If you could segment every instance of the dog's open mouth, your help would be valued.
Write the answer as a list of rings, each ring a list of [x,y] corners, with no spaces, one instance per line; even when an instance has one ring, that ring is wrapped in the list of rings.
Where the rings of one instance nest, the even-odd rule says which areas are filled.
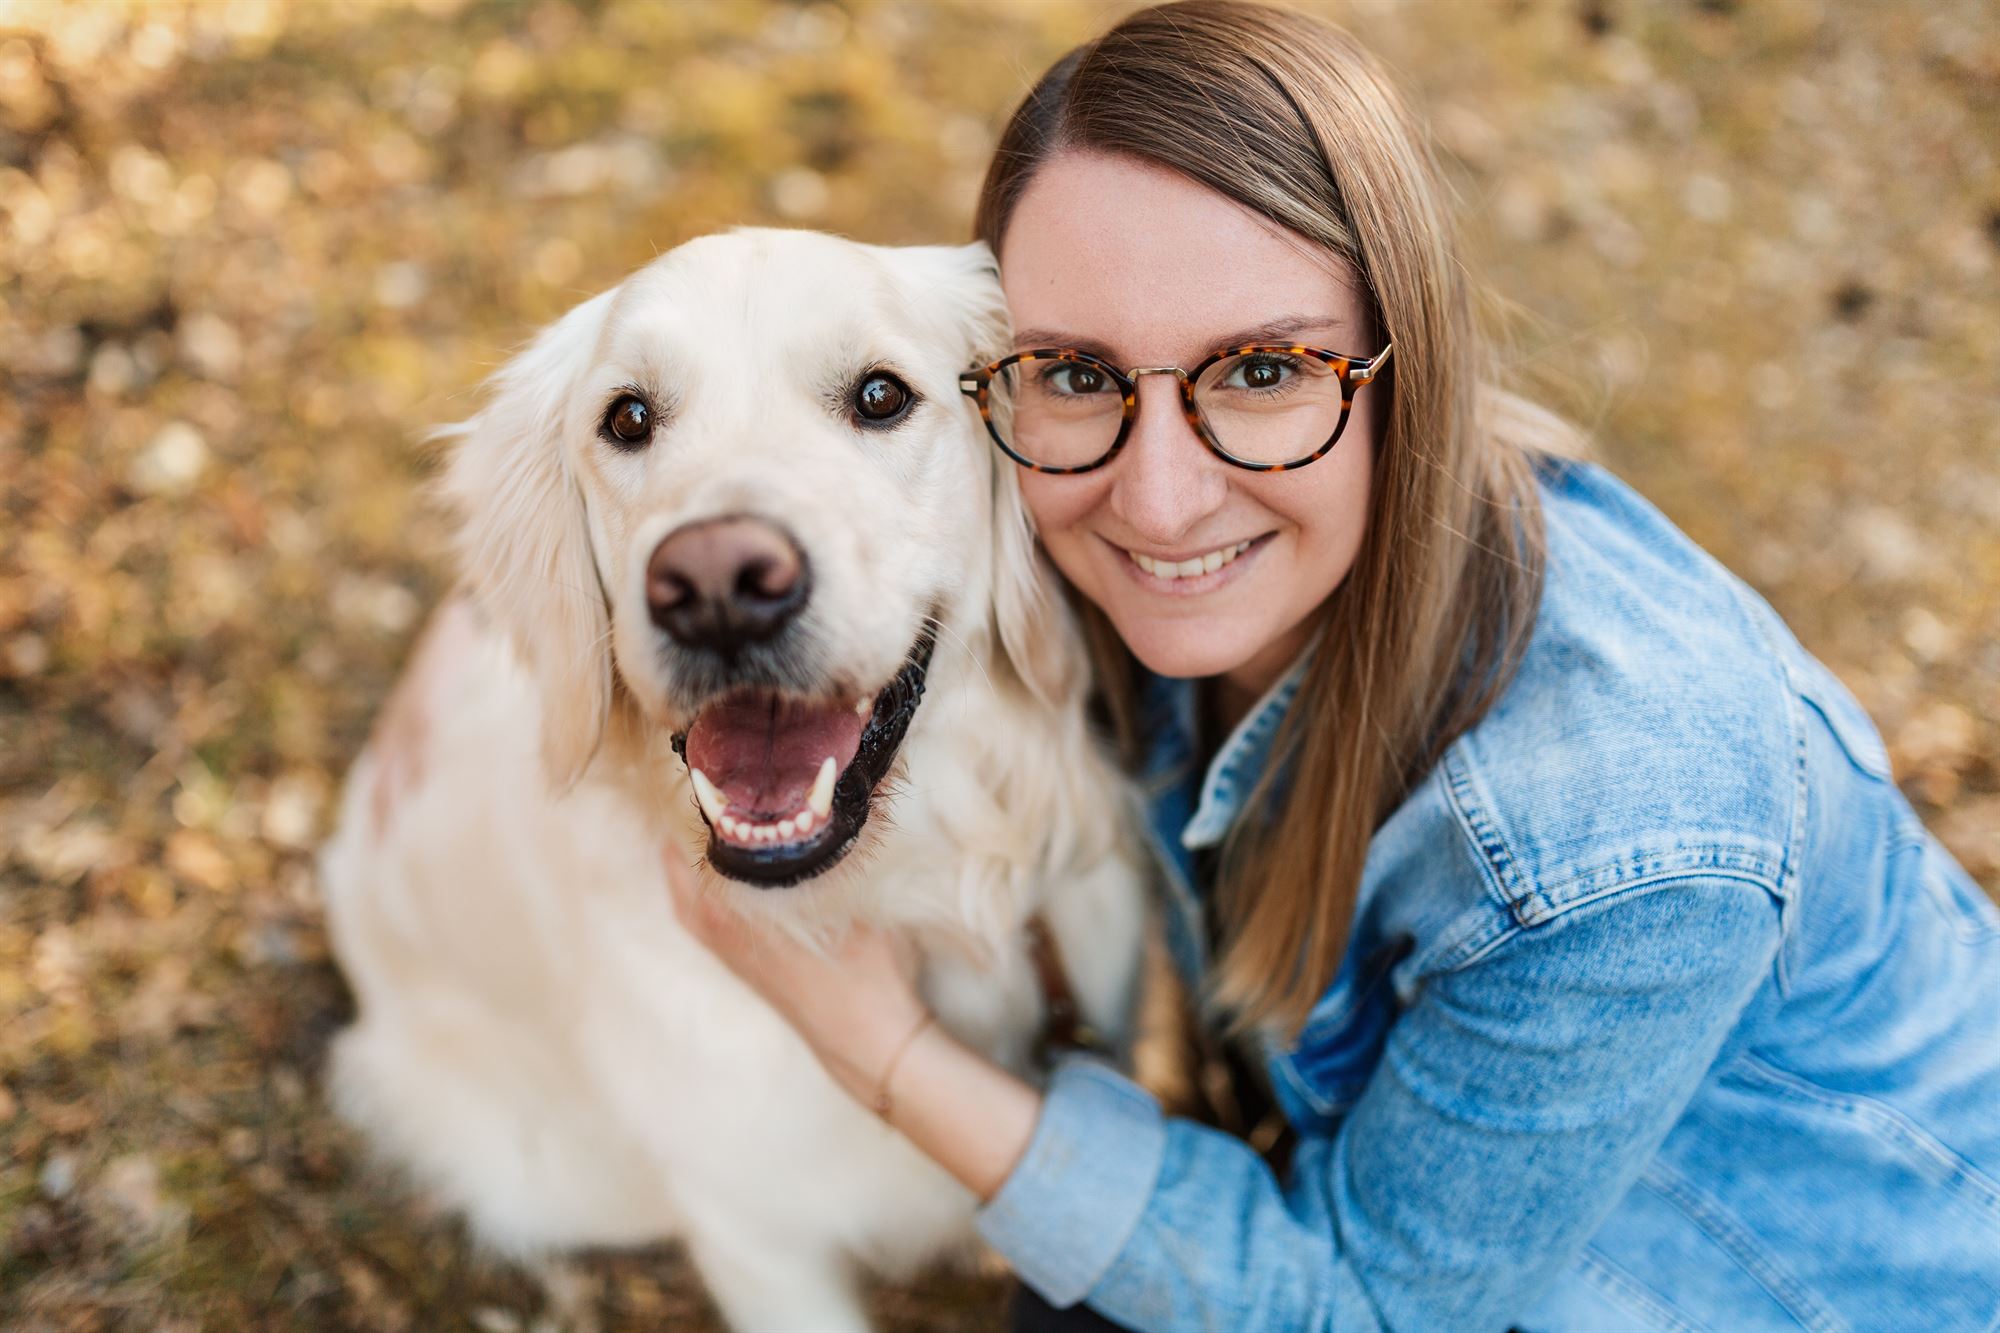
[[[927,625],[899,672],[872,697],[807,698],[764,688],[734,690],[709,702],[671,742],[688,766],[709,834],[708,861],[720,874],[764,888],[788,887],[827,871],[849,851],[867,819],[875,791],[890,769],[922,695],[935,634]]]

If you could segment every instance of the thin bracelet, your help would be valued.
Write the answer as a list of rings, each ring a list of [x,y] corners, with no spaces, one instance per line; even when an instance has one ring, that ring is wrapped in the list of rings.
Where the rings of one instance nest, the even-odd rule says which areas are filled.
[[[928,1012],[904,1039],[892,1056],[880,1081],[878,1091],[873,1102],[873,1110],[885,1123],[889,1120],[892,1108],[890,1087],[894,1074],[904,1055],[923,1031],[935,1021],[935,1015]]]

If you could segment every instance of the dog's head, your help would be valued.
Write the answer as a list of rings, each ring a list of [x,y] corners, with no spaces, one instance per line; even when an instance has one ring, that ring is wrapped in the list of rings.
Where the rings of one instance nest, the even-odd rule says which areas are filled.
[[[1048,702],[1076,689],[1081,661],[1060,626],[1049,573],[1036,559],[1013,469],[998,463],[956,381],[963,368],[998,355],[1007,324],[991,256],[983,246],[876,248],[806,231],[741,230],[688,242],[561,318],[497,374],[484,409],[447,433],[460,437],[443,484],[460,517],[461,573],[510,631],[543,690],[542,749],[550,780],[567,786],[591,764],[614,707],[630,707],[683,754],[707,824],[709,864],[730,877],[767,887],[793,884],[829,869],[854,845],[918,707],[934,650],[987,656]]]

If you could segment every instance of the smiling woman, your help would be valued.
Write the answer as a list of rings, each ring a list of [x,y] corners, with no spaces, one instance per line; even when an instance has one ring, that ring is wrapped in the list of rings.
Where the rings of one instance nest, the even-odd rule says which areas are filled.
[[[1054,64],[1014,113],[987,175],[976,230],[999,254],[1015,349],[962,375],[1092,638],[1097,680],[1147,797],[1173,955],[1213,1034],[1232,1040],[1289,1133],[1276,1153],[1162,1111],[1137,1085],[1099,1062],[1073,1058],[1037,1093],[923,1023],[911,983],[880,936],[852,938],[839,966],[758,945],[682,893],[683,914],[858,1090],[894,1085],[892,1124],[986,1199],[979,1228],[1024,1279],[1017,1323],[1156,1329],[1993,1326],[2000,1298],[2000,920],[1894,787],[1869,719],[1761,600],[1578,448],[1563,423],[1497,386],[1440,176],[1420,124],[1360,44],[1305,14],[1226,0],[1143,9]]]
[[[1192,406],[1222,449],[1242,452],[1244,438],[1271,439],[1257,452],[1277,461],[1319,458],[1310,470],[1266,472],[1224,465],[1175,466],[1189,429],[1181,398],[1167,374],[1137,381],[1138,404],[1116,465],[1075,477],[1026,471],[1021,484],[1045,548],[1074,588],[1105,615],[1134,656],[1165,676],[1224,677],[1246,702],[1262,693],[1305,644],[1311,615],[1352,568],[1366,529],[1383,398],[1361,392],[1347,414],[1341,380],[1297,388],[1289,401],[1312,400],[1244,431],[1226,397],[1257,391],[1180,370],[1196,383]],[[1019,348],[1074,345],[1120,365],[1200,369],[1218,350],[1285,337],[1319,345],[1373,347],[1380,340],[1366,295],[1349,267],[1303,245],[1272,222],[1181,174],[1126,155],[1076,151],[1046,165],[1015,204],[1000,261]],[[1319,360],[1282,362],[1269,355],[1221,362],[1239,377],[1253,368],[1295,386]],[[1163,305],[1156,295],[1168,274],[1203,273]],[[1016,410],[1016,428],[1024,441],[1042,434]],[[1334,448],[1342,424],[1363,447]],[[1273,319],[1274,293],[1290,307]]]

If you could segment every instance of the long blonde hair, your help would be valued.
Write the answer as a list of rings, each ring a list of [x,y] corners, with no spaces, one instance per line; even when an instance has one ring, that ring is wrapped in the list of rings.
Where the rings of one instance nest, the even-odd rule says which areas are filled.
[[[1257,1025],[1294,1033],[1340,968],[1372,833],[1457,737],[1477,722],[1505,687],[1526,648],[1541,590],[1545,546],[1533,471],[1538,455],[1578,453],[1581,441],[1558,417],[1499,387],[1494,346],[1475,321],[1449,197],[1426,134],[1375,59],[1344,31],[1300,13],[1232,0],[1188,0],[1139,11],[1054,64],[1011,116],[984,182],[974,229],[998,254],[1013,209],[1039,166],[1060,151],[1081,149],[1130,155],[1177,171],[1339,255],[1363,278],[1377,323],[1397,349],[1384,381],[1391,408],[1376,458],[1366,533],[1351,571],[1321,607],[1319,645],[1245,812],[1272,810],[1270,819],[1239,818],[1222,848],[1217,901],[1223,943],[1208,998],[1237,1031]],[[1090,636],[1098,683],[1130,757],[1137,748],[1134,661],[1103,613],[1075,597]]]

